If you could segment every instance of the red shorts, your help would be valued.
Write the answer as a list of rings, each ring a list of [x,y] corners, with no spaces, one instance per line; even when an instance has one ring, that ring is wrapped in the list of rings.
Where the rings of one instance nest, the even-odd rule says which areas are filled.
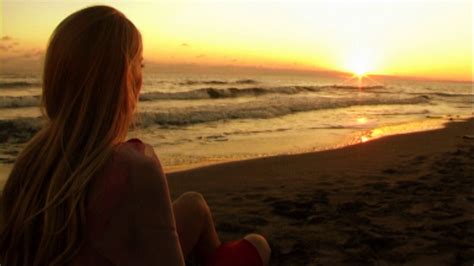
[[[206,261],[206,266],[263,266],[262,260],[257,250],[249,241],[245,239],[240,239],[242,240],[231,241],[227,243],[223,244],[217,248],[213,255]]]

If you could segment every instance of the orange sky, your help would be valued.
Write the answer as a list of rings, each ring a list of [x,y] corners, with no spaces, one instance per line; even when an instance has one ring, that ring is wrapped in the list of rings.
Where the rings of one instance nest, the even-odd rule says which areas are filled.
[[[363,0],[331,0],[299,1],[295,0],[225,1],[170,0],[166,1],[101,1],[122,10],[141,30],[145,43],[145,58],[149,61],[164,63],[190,63],[220,65],[260,66],[273,68],[324,69],[379,74],[415,76],[441,79],[472,80],[472,4],[470,0]],[[94,1],[4,1],[0,2],[1,21],[0,28],[0,58],[5,65],[23,63],[41,58],[48,39],[55,26],[67,15],[80,8],[99,3]]]

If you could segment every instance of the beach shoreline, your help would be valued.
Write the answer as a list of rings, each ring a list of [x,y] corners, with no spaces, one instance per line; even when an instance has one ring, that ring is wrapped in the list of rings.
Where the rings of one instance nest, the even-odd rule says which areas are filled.
[[[170,173],[191,170],[198,168],[232,162],[243,161],[286,155],[294,155],[340,149],[349,146],[383,137],[436,129],[443,128],[445,123],[452,121],[463,121],[471,118],[471,116],[448,115],[436,117],[427,117],[420,119],[389,124],[383,124],[372,127],[364,125],[365,121],[359,127],[343,133],[334,134],[337,130],[331,133],[325,132],[317,134],[314,133],[301,135],[294,135],[282,136],[275,140],[268,141],[264,144],[255,137],[244,141],[245,142],[225,146],[226,143],[217,143],[218,145],[222,144],[221,153],[228,149],[228,154],[236,153],[236,150],[242,150],[242,145],[249,145],[253,142],[257,141],[259,146],[263,146],[263,148],[252,148],[261,152],[252,152],[245,156],[233,155],[212,156],[206,159],[195,159],[178,163],[170,163],[168,157],[163,158],[162,149],[160,146],[154,146],[155,151],[160,158],[165,172]],[[3,145],[0,149],[2,156],[0,159],[0,192],[13,166],[14,159],[22,149],[29,137],[26,135],[20,135],[24,139],[15,141],[11,144]],[[299,138],[296,142],[299,147],[298,149],[292,148],[292,145],[286,144],[278,148],[270,148],[275,151],[268,151],[270,146],[277,146],[278,140],[287,142],[293,138]],[[139,138],[148,143],[153,143],[147,134],[140,135],[132,131],[128,138]],[[194,154],[195,158],[199,158],[203,154]],[[211,148],[211,153],[215,152],[215,148]],[[209,147],[203,147],[204,150],[209,149]],[[182,157],[189,157],[189,154]],[[159,132],[163,130],[155,129]],[[320,141],[323,137],[324,141]]]
[[[460,116],[454,117],[449,115],[447,116],[433,117],[421,119],[413,121],[407,121],[399,123],[382,125],[372,128],[361,128],[345,135],[344,137],[340,136],[337,141],[332,141],[331,144],[321,145],[316,147],[309,145],[297,150],[282,152],[268,153],[258,156],[251,156],[247,158],[243,157],[238,157],[231,159],[216,158],[213,160],[207,160],[196,163],[183,164],[170,166],[162,162],[165,172],[172,173],[193,170],[204,167],[212,166],[226,163],[230,163],[242,161],[249,161],[257,159],[277,157],[280,156],[289,156],[337,150],[381,138],[420,132],[435,130],[444,128],[447,123],[454,121],[466,121],[474,117],[468,116]],[[319,136],[313,134],[312,138],[319,138]],[[159,147],[154,149],[156,149],[159,157]],[[327,134],[322,135],[327,137]]]
[[[471,265],[474,260],[474,198],[472,191],[474,176],[474,118],[466,121],[450,122],[442,129],[390,136],[334,150],[292,155],[284,155],[225,163],[167,174],[172,197],[175,198],[185,191],[198,191],[205,196],[214,215],[217,228],[224,241],[239,237],[246,233],[257,232],[268,238],[273,250],[272,265],[351,265],[355,264],[462,265]]]

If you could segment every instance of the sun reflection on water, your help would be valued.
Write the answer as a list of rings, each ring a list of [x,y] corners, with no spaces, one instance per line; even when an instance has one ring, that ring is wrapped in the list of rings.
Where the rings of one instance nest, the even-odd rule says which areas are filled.
[[[365,117],[361,117],[357,118],[357,123],[359,124],[363,124],[367,123],[368,119]]]
[[[444,127],[445,120],[436,120],[429,120],[412,122],[404,124],[384,126],[364,131],[359,133],[355,139],[355,143],[363,143],[386,136],[410,133],[430,130],[439,129]],[[359,119],[365,120],[359,117],[357,120],[359,123]]]

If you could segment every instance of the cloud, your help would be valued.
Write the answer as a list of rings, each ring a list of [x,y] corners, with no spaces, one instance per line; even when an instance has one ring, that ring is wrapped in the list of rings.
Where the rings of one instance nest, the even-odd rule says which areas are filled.
[[[42,55],[43,57],[44,52],[38,49],[33,49],[28,51],[24,53],[23,53],[22,57],[25,58],[29,59],[30,58],[32,59],[41,57]]]
[[[25,60],[28,61],[37,61],[43,58],[44,56],[44,51],[39,49],[19,50],[12,50],[13,46],[5,45],[0,44],[0,51],[4,53],[0,54],[0,59],[5,62],[6,61],[24,62]]]
[[[0,38],[0,51],[5,52],[14,52],[13,49],[14,47],[19,46],[19,42],[14,40],[12,37],[6,35]]]
[[[13,40],[13,38],[9,36],[6,35],[4,36],[1,38],[0,37],[0,41],[5,42]]]
[[[2,51],[9,52],[7,51],[16,52],[13,49],[14,47],[18,45],[18,43],[13,43],[11,44],[0,44],[0,51]]]

